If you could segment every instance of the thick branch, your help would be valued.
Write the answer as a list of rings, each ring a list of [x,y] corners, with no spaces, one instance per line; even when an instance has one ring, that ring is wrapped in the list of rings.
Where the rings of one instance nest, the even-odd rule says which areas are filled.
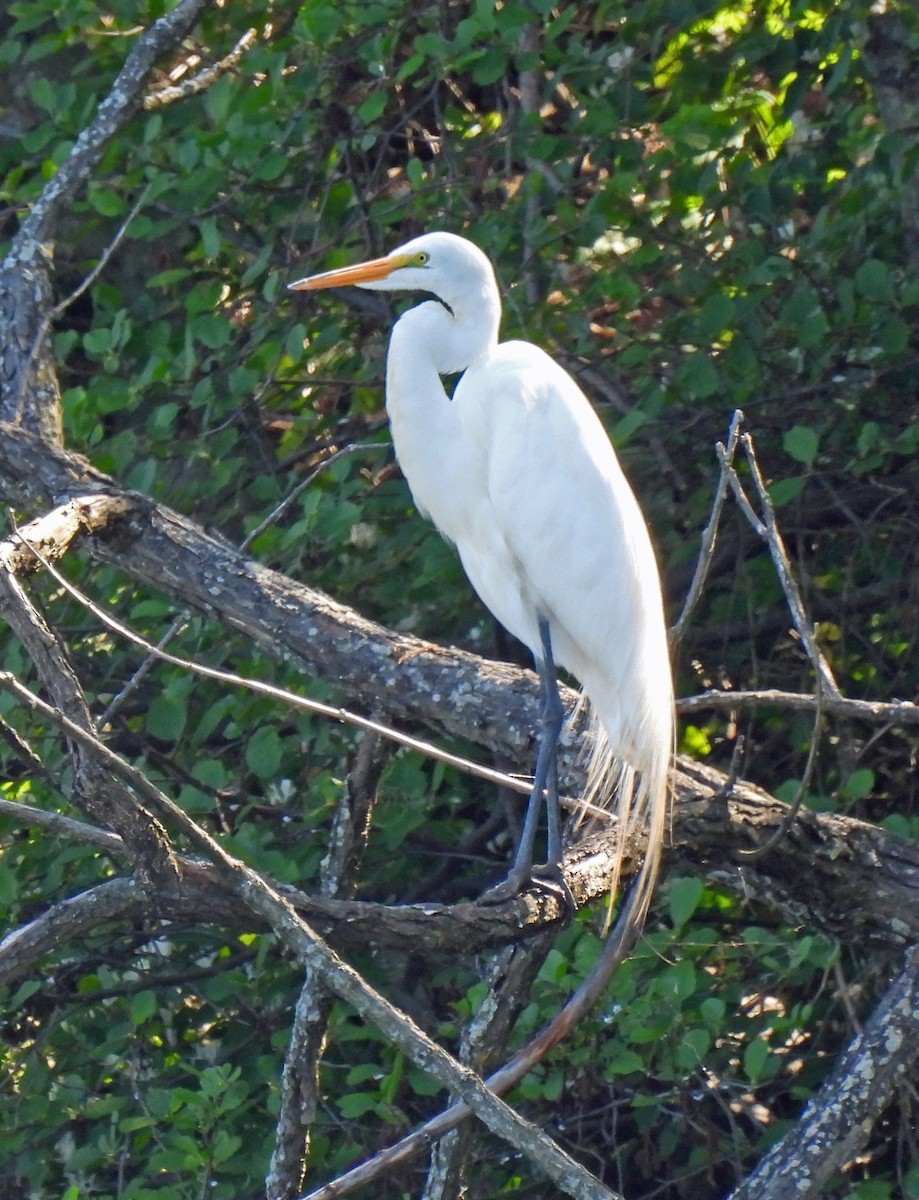
[[[875,1122],[892,1097],[895,1086],[915,1065],[919,1056],[919,1039],[915,1036],[919,1016],[919,946],[910,949],[905,964],[862,1031],[807,1106],[802,1117],[762,1161],[752,1175],[731,1195],[730,1200],[810,1200],[819,1196],[832,1176],[853,1159],[866,1142]]]
[[[400,722],[415,721],[458,735],[526,767],[532,758],[532,732],[536,724],[536,687],[531,673],[390,632],[321,594],[252,562],[188,520],[117,487],[79,457],[45,445],[21,431],[0,425],[0,495],[31,509],[51,507],[69,494],[83,496],[61,521],[72,537],[83,539],[98,558],[117,565],[145,583],[218,619],[305,672],[334,681],[346,692]],[[683,759],[675,776],[674,846],[682,866],[706,873],[780,908],[788,921],[803,920],[827,932],[896,946],[919,937],[916,897],[919,884],[919,851],[874,827],[840,816],[803,813],[780,847],[752,864],[739,852],[761,844],[787,811],[786,806],[753,786],[736,784],[724,798],[726,779],[721,773]],[[53,557],[70,541],[54,541],[50,516],[41,550]],[[563,764],[571,789],[577,791],[578,774],[570,750]],[[366,938],[382,917],[375,913],[361,929]],[[596,851],[597,879],[604,875],[604,851]]]
[[[93,757],[87,757],[81,745],[70,740],[73,769],[73,799],[97,820],[116,831],[131,848],[135,866],[150,880],[175,871],[175,865],[165,832],[155,819],[117,778],[113,777]],[[7,567],[0,547],[0,612],[14,630],[33,661],[44,686],[58,710],[87,731],[92,731],[92,721],[82,688],[63,645],[24,591],[20,581]]]
[[[0,673],[1,686],[84,748],[146,800],[220,870],[231,890],[245,905],[267,922],[273,933],[297,956],[298,960],[340,998],[399,1048],[414,1064],[463,1101],[489,1129],[531,1159],[566,1194],[581,1200],[618,1200],[614,1195],[530,1122],[521,1117],[494,1094],[475,1073],[462,1066],[427,1035],[409,1017],[392,1006],[335,953],[264,878],[230,854],[139,771],[75,723],[39,699],[8,673]]]

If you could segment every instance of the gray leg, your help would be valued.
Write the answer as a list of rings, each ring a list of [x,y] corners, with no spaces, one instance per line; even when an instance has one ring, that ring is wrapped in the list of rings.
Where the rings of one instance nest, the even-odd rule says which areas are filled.
[[[487,900],[498,901],[513,895],[534,877],[533,861],[536,832],[545,794],[547,814],[547,863],[537,869],[535,878],[561,893],[566,908],[574,912],[574,900],[561,872],[562,852],[556,757],[557,744],[564,717],[564,711],[558,691],[548,622],[541,617],[539,624],[542,652],[536,659],[536,666],[540,677],[542,702],[540,724],[540,738],[533,784],[529,798],[524,824],[513,865],[506,881],[486,894]]]
[[[556,748],[564,717],[564,710],[560,700],[554,666],[549,625],[545,619],[540,619],[539,628],[543,653],[535,660],[541,683],[542,703],[540,725],[540,739],[533,785],[530,795],[523,829],[512,869],[512,877],[524,880],[532,870],[536,830],[542,806],[542,797],[546,795],[548,834],[548,867],[557,869],[561,860],[561,843],[556,761]]]

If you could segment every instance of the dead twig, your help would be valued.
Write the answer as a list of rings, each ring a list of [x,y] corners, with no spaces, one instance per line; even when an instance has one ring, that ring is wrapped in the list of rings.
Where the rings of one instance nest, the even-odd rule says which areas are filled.
[[[779,578],[793,622],[809,660],[820,679],[828,698],[838,699],[841,695],[829,664],[816,641],[775,516],[774,508],[756,458],[752,440],[749,434],[743,434],[740,439],[763,514],[757,514],[744,489],[736,470],[728,460],[727,448],[718,444],[718,454],[729,483],[737,501],[752,527],[767,545]]]
[[[692,581],[680,616],[668,634],[671,652],[678,646],[699,602],[714,556],[720,520],[729,485],[729,473],[732,469],[744,415],[741,409],[736,409],[731,419],[726,444],[718,443],[719,456],[721,467],[709,520],[702,535],[698,560]]]
[[[267,1200],[293,1200],[300,1195],[310,1151],[310,1132],[319,1104],[319,1066],[325,1048],[328,1019],[334,997],[314,971],[307,967],[296,1005],[281,1081],[280,1109],[276,1127],[275,1144],[266,1181]],[[368,733],[362,739],[337,806],[328,852],[321,865],[319,894],[328,898],[349,898],[354,895],[356,874],[366,841],[381,774],[387,760],[382,738]]]
[[[250,28],[242,36],[231,51],[221,59],[178,83],[158,89],[145,95],[143,99],[143,108],[148,111],[156,110],[205,91],[215,83],[217,79],[231,70],[239,63],[247,51],[254,45],[258,35],[256,28]]]

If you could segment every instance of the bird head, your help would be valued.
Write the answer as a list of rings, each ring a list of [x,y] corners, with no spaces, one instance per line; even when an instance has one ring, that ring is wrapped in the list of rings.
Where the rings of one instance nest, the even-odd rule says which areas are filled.
[[[383,257],[298,280],[289,285],[289,290],[312,290],[353,285],[372,290],[406,290],[427,292],[436,295],[449,304],[456,296],[480,293],[483,285],[495,287],[493,270],[487,257],[471,242],[454,234],[437,232],[423,235],[408,242]]]

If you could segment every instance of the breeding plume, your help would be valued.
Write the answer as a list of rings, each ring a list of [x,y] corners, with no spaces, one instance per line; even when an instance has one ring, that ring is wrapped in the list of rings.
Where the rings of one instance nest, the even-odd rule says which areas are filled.
[[[387,360],[386,403],[397,457],[418,507],[456,547],[472,585],[494,616],[532,651],[542,684],[542,726],[532,794],[507,889],[519,887],[532,872],[535,835],[544,794],[547,803],[548,873],[560,876],[561,846],[555,764],[556,745],[563,718],[553,664],[558,661],[579,679],[590,704],[592,745],[588,795],[594,802],[618,808],[620,853],[635,832],[647,833],[647,852],[630,908],[634,920],[643,919],[657,871],[667,809],[668,773],[673,747],[673,696],[658,571],[645,522],[600,420],[573,379],[542,350],[524,341],[498,342],[501,300],[490,261],[474,244],[456,235],[440,232],[418,237],[382,258],[291,283],[295,291],[354,285],[375,290],[413,290],[437,296],[407,311],[393,327]],[[444,389],[441,376],[462,374],[451,398]]]

